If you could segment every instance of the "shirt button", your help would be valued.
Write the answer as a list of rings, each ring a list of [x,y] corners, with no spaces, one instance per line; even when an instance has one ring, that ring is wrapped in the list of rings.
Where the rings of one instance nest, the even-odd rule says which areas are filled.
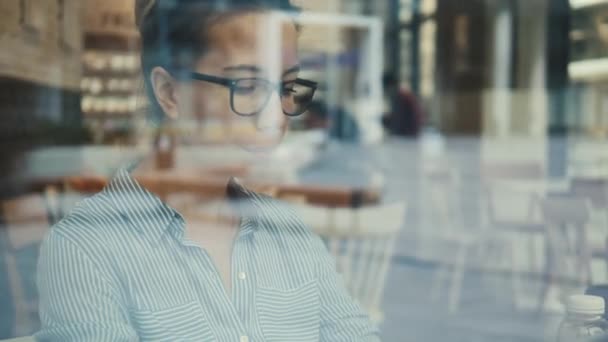
[[[244,272],[239,272],[238,274],[238,278],[241,280],[245,280],[246,278],[246,273]]]
[[[240,342],[249,342],[249,337],[247,336],[241,336],[240,338]]]

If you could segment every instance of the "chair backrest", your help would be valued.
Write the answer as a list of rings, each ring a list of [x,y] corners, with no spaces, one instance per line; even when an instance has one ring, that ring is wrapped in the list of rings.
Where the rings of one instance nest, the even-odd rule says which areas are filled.
[[[589,221],[590,215],[590,203],[588,199],[571,195],[551,195],[553,196],[548,196],[542,200],[541,205],[544,220],[548,223],[563,225],[584,225]]]
[[[534,215],[535,201],[535,196],[529,190],[521,187],[514,191],[510,191],[509,187],[503,187],[504,182],[522,180],[542,180],[545,175],[544,169],[542,163],[530,161],[531,162],[499,162],[482,164],[480,168],[481,186],[480,200],[482,207],[480,211],[480,220],[483,228],[502,220],[519,222],[528,220],[530,215]]]
[[[378,313],[391,260],[394,253],[394,246],[397,235],[403,224],[407,207],[405,203],[395,203],[395,204],[364,207],[356,209],[344,208],[338,208],[334,209],[300,204],[294,207],[304,222],[327,242],[329,250],[336,259],[338,271],[342,274],[347,286],[354,298],[358,299],[364,307]]]
[[[596,178],[574,178],[571,182],[571,193],[580,197],[588,198],[591,202],[594,208],[603,209],[608,209],[608,179]]]
[[[540,222],[541,218],[540,209],[540,199],[544,197],[546,191],[543,187],[527,181],[519,180],[511,180],[501,179],[486,183],[482,199],[484,207],[485,218],[486,224],[514,223],[515,224]]]
[[[439,167],[422,170],[422,183],[420,196],[421,220],[423,227],[420,235],[432,235],[444,233],[452,230],[463,225],[462,204],[461,198],[462,194],[460,174],[456,168],[443,165]]]
[[[535,162],[506,162],[500,163],[488,163],[481,166],[480,174],[483,180],[510,179],[540,179],[544,177],[545,173],[542,164]]]

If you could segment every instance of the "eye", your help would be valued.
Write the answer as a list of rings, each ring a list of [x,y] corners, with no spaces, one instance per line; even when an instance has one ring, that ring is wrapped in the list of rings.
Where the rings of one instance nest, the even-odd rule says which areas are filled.
[[[252,93],[256,91],[257,87],[255,84],[250,84],[252,85],[237,85],[235,88],[235,92],[239,93],[240,94],[248,94]]]
[[[261,90],[261,84],[256,80],[239,80],[241,81],[237,82],[234,88],[235,93],[239,95],[250,95],[255,93]]]
[[[294,90],[293,86],[289,86],[291,87],[283,87],[281,92],[283,96],[289,96],[296,93],[295,88]]]
[[[281,88],[281,94],[284,96],[289,96],[296,93],[295,86],[295,81],[286,81],[282,83]]]

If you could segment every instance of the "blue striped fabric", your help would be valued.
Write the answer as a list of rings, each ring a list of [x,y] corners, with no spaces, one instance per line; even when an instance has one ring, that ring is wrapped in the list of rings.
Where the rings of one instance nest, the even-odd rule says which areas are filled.
[[[308,230],[287,206],[270,198],[239,188],[245,208],[232,256],[232,292],[227,295],[218,272],[207,253],[184,236],[185,224],[184,218],[134,181],[126,169],[121,169],[102,192],[84,201],[52,229],[42,245],[38,271],[42,328],[35,338],[44,341],[231,341],[239,342],[264,341],[296,342],[301,341],[379,341],[377,332],[361,308],[348,294],[322,241]]]

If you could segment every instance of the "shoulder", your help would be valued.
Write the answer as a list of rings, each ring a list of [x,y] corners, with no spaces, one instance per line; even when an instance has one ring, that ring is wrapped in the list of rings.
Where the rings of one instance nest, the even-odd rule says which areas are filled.
[[[110,246],[109,241],[121,241],[121,239],[116,239],[117,235],[124,235],[126,230],[124,228],[127,223],[104,193],[102,192],[80,202],[60,221],[52,227],[47,236],[45,244],[51,243],[58,238],[68,241],[80,249],[86,251],[97,252],[101,249],[106,249]]]

